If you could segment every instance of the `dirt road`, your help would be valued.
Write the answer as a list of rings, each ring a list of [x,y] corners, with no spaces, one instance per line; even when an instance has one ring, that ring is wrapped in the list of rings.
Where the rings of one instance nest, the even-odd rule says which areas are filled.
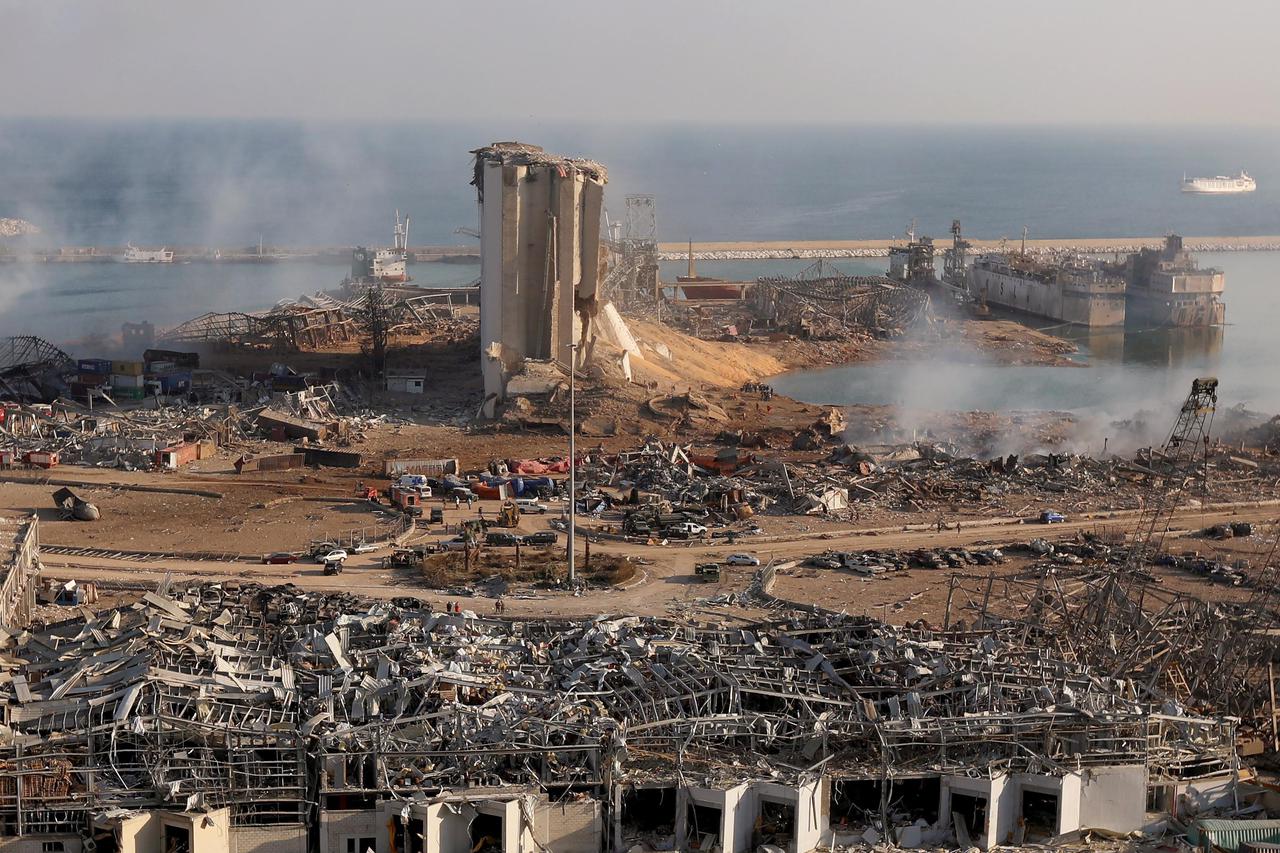
[[[507,611],[518,615],[592,615],[608,612],[660,616],[671,608],[693,606],[699,598],[746,589],[755,570],[749,567],[727,567],[718,583],[702,583],[692,574],[695,563],[739,552],[756,554],[761,560],[791,561],[829,549],[843,550],[940,548],[1021,542],[1037,537],[1059,540],[1097,529],[1106,522],[1091,519],[1051,525],[979,525],[958,530],[844,534],[826,538],[767,543],[755,548],[746,540],[733,545],[652,546],[614,542],[592,544],[593,553],[631,556],[642,560],[639,576],[623,588],[595,590],[580,597],[557,591],[532,590],[506,597]],[[339,590],[380,598],[409,594],[442,606],[451,596],[423,589],[413,572],[381,567],[381,552],[353,556],[340,576],[324,576],[318,564],[266,565],[185,561],[143,563],[114,559],[45,555],[46,575],[66,579],[156,583],[168,573],[179,579],[233,580],[271,584],[292,583],[306,590]],[[901,621],[938,618],[949,572],[914,570],[872,579],[846,572],[797,568],[781,574],[775,592],[779,597]],[[1231,510],[1185,509],[1176,514],[1172,529],[1195,530],[1226,521],[1268,522],[1280,514],[1275,505]],[[1163,578],[1166,585],[1205,593],[1202,580],[1168,572]],[[461,600],[479,610],[491,611],[493,599],[478,597]],[[1014,572],[1021,564],[1014,562],[997,571]],[[1201,550],[1210,546],[1196,539]],[[1113,525],[1124,529],[1123,519]]]

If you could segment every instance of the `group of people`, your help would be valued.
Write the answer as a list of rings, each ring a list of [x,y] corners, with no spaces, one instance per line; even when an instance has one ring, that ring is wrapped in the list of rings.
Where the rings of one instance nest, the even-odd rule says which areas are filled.
[[[446,614],[461,614],[461,605],[451,600],[446,603]],[[506,609],[505,605],[505,601],[502,597],[498,597],[495,601],[494,606],[494,612],[497,614],[504,614]]]

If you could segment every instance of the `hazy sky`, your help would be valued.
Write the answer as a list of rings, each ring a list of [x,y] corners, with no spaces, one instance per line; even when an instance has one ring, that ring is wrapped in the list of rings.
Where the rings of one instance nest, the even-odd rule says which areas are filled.
[[[371,0],[0,0],[2,116],[216,116],[328,118],[377,117],[486,119],[531,116],[572,120],[889,121],[1280,124],[1280,50],[1274,48],[1280,13],[1272,0],[893,0],[736,0],[500,0],[389,2]]]

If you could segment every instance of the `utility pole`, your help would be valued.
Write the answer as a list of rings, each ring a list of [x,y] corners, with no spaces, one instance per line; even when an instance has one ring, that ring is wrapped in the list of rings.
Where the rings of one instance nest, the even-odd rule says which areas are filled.
[[[564,345],[571,351],[570,372],[570,404],[569,477],[568,554],[568,582],[571,590],[576,589],[575,554],[576,497],[576,355],[579,346],[576,342]]]

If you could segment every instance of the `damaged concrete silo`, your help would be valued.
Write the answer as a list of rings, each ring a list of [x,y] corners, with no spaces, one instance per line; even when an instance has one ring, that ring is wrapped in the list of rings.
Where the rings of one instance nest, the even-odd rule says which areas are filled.
[[[598,286],[604,275],[600,228],[606,169],[596,162],[545,153],[540,147],[505,141],[475,150],[474,184],[479,198],[481,234],[481,358],[485,390],[484,414],[491,417],[505,397],[507,377],[527,359],[550,360],[568,366],[570,344],[590,342],[594,334],[593,321],[598,309]]]

